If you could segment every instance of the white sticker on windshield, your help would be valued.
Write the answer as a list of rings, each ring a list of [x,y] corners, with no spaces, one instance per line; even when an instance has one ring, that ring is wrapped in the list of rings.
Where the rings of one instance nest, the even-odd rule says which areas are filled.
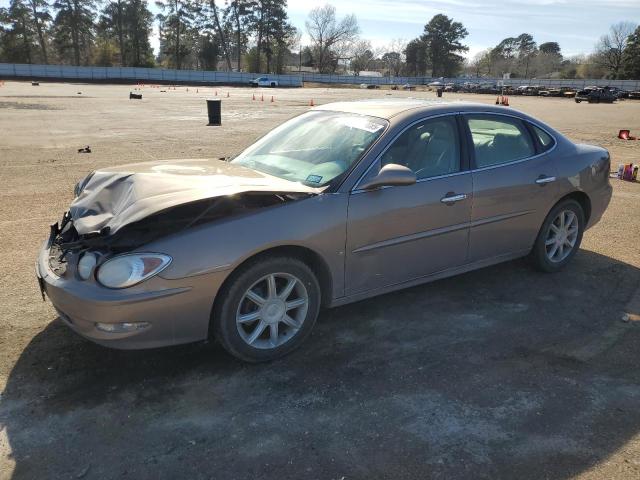
[[[374,133],[383,128],[383,125],[377,124],[379,123],[372,122],[366,118],[358,117],[344,117],[338,119],[340,123],[346,126],[366,131],[370,133]]]

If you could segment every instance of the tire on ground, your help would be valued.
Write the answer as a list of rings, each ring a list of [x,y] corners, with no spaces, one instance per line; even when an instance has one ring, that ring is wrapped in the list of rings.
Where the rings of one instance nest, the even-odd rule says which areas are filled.
[[[216,301],[212,314],[210,330],[215,338],[227,352],[239,359],[253,363],[270,361],[283,356],[289,353],[301,345],[309,335],[316,321],[321,303],[321,290],[316,276],[312,269],[298,258],[292,257],[279,256],[271,258],[262,258],[244,265],[237,270],[218,294],[219,301]],[[293,337],[278,347],[271,349],[261,349],[250,346],[241,337],[236,324],[236,316],[239,305],[246,291],[256,282],[263,277],[273,273],[288,273],[293,275],[303,282],[307,292],[309,301],[307,312],[301,327]]]
[[[534,266],[541,271],[551,273],[559,271],[569,263],[578,250],[580,246],[585,226],[585,216],[582,206],[576,201],[571,199],[567,199],[560,202],[553,207],[545,219],[539,232],[531,252],[530,257]],[[576,214],[578,221],[578,233],[574,247],[568,256],[559,262],[552,262],[547,256],[545,244],[550,226],[558,214],[564,210],[569,210]]]

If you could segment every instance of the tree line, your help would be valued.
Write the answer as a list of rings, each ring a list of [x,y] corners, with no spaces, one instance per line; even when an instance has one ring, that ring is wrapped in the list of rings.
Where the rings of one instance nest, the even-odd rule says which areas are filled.
[[[640,27],[630,22],[621,22],[611,26],[608,33],[600,38],[591,54],[564,57],[558,42],[546,42],[538,45],[531,34],[525,33],[504,39],[494,47],[480,52],[465,64],[465,72],[473,76],[482,77],[500,76],[505,73],[510,73],[512,77],[528,78],[550,76],[561,78],[589,78],[640,79]]]
[[[593,53],[565,58],[557,42],[537,43],[529,32],[508,38],[468,59],[464,58],[470,48],[463,43],[469,33],[463,24],[443,14],[437,14],[427,22],[421,35],[409,41],[393,40],[388,45],[375,47],[362,37],[356,16],[351,14],[338,19],[335,7],[329,4],[311,9],[305,24],[306,45],[302,45],[302,32],[292,25],[287,16],[287,0],[156,0],[158,13],[152,14],[145,0],[11,0],[8,7],[0,9],[0,62],[111,66],[160,67],[182,69],[223,70],[281,73],[287,69],[302,69],[328,73],[347,73],[356,75],[363,71],[374,70],[390,76],[454,77],[461,74],[472,77],[497,77],[506,73],[521,78],[552,76],[562,78],[640,78],[640,27],[628,22],[616,23],[598,42]],[[150,39],[156,30],[160,49],[154,53]]]

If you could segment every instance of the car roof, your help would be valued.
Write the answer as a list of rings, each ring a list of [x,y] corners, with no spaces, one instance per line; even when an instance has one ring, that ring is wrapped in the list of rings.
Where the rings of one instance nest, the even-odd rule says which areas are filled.
[[[443,113],[463,111],[472,111],[481,109],[485,111],[504,111],[504,107],[499,108],[485,104],[473,102],[452,101],[440,100],[426,100],[409,98],[407,99],[374,99],[328,103],[314,108],[313,110],[330,111],[334,111],[374,116],[388,120],[403,113],[411,111],[416,114],[423,113],[430,111],[434,113]]]

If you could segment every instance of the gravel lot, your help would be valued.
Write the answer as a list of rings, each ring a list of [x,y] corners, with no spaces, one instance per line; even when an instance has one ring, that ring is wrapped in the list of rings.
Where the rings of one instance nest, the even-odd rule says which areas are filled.
[[[143,100],[127,100],[131,86],[9,83],[0,88],[0,267],[0,479],[17,478],[212,478],[343,479],[371,478],[514,479],[640,479],[640,316],[640,271],[640,185],[614,180],[614,197],[601,223],[585,234],[582,249],[567,270],[553,276],[534,272],[525,261],[515,261],[321,313],[316,329],[304,347],[289,357],[267,365],[249,366],[235,361],[213,343],[139,352],[112,351],[85,341],[63,326],[50,304],[40,301],[32,265],[50,223],[58,219],[71,199],[74,182],[96,167],[152,159],[215,157],[235,152],[278,123],[307,109],[309,103],[371,97],[435,97],[434,93],[315,88],[270,90],[238,88],[142,88]],[[640,102],[626,101],[611,105],[588,105],[562,99],[511,97],[511,106],[543,119],[576,141],[599,144],[611,150],[614,164],[640,160],[640,143],[615,139],[620,127],[640,135]],[[223,127],[206,127],[206,98],[215,95],[223,98]],[[445,94],[449,98],[493,103],[493,96]],[[93,154],[76,153],[89,144]]]

